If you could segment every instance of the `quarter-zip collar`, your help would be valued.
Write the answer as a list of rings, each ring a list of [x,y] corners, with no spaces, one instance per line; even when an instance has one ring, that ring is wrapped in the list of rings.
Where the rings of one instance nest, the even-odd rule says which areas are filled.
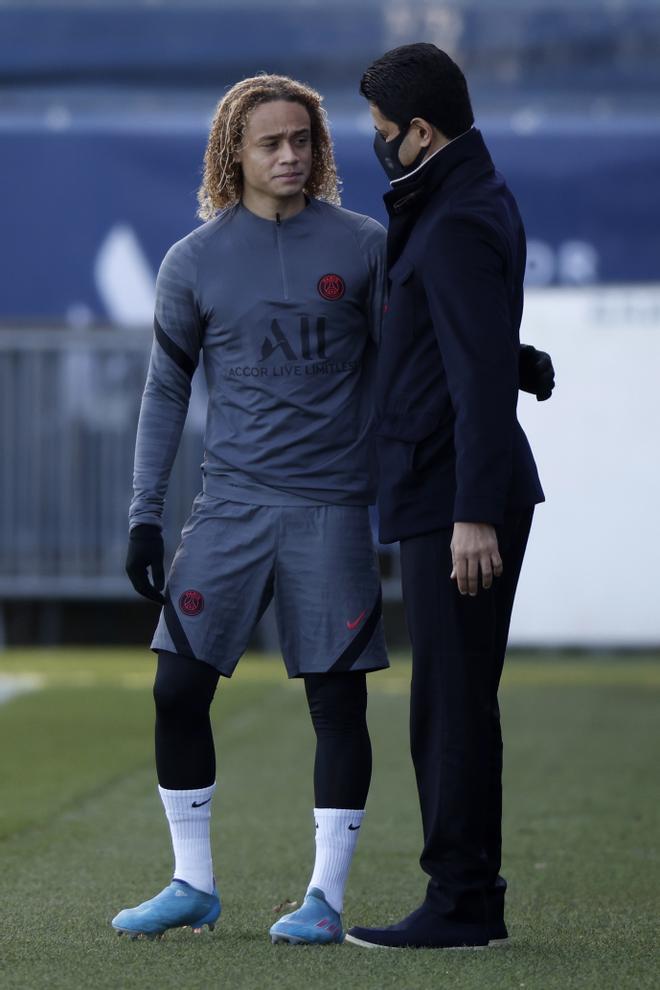
[[[311,211],[314,212],[315,201],[308,198],[304,209],[290,217],[281,217],[277,214],[271,219],[262,217],[248,209],[242,202],[238,202],[235,207],[236,213],[242,217],[245,222],[263,227],[267,225],[291,226],[295,226],[306,221]]]
[[[288,301],[289,295],[287,275],[283,245],[282,221],[278,213],[276,214],[275,223],[275,234],[281,274],[283,297],[285,301]]]
[[[289,301],[289,281],[286,262],[285,241],[289,234],[295,234],[304,229],[310,222],[312,215],[316,212],[314,200],[308,198],[306,207],[289,218],[281,218],[277,213],[275,218],[269,219],[261,217],[251,211],[241,202],[236,205],[236,213],[247,227],[248,231],[252,230],[272,237],[277,256],[281,278],[282,292],[283,301]]]

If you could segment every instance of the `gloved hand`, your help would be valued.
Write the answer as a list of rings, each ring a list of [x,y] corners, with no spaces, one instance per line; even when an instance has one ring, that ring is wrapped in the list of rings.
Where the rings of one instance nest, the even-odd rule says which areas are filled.
[[[136,591],[143,596],[162,605],[166,604],[165,599],[161,592],[165,583],[164,572],[164,545],[161,530],[157,526],[150,524],[139,524],[130,531],[125,568],[131,582]],[[153,584],[149,581],[148,570],[150,566]]]
[[[544,401],[550,397],[555,385],[554,368],[549,354],[538,350],[531,345],[520,345],[519,363],[519,389],[536,395],[538,401]]]

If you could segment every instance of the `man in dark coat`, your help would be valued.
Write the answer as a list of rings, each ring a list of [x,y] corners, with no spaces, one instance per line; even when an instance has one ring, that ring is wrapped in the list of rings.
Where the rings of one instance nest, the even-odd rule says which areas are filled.
[[[502,741],[497,697],[515,592],[535,506],[544,498],[529,444],[516,417],[519,382],[539,368],[538,398],[548,398],[554,383],[551,361],[519,343],[526,251],[524,229],[515,200],[495,168],[474,121],[466,81],[456,63],[432,44],[414,44],[388,52],[368,69],[360,84],[376,125],[375,150],[392,182],[385,200],[390,217],[388,240],[389,299],[379,356],[377,439],[380,464],[379,512],[382,542],[400,541],[403,595],[413,651],[411,746],[421,806],[424,838],[421,866],[430,877],[423,905],[399,923],[383,928],[352,928],[348,940],[365,946],[428,947],[484,946],[508,937],[503,915],[506,883],[500,875]]]

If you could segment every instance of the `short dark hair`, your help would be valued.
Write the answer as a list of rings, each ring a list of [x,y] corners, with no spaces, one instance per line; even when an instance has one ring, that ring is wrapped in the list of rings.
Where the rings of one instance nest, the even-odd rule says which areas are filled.
[[[397,124],[403,131],[414,117],[421,117],[439,129],[447,138],[452,139],[468,130],[475,123],[466,80],[461,70],[448,54],[430,43],[415,43],[392,49],[379,58],[365,71],[360,84],[360,93],[377,106],[383,116]]]

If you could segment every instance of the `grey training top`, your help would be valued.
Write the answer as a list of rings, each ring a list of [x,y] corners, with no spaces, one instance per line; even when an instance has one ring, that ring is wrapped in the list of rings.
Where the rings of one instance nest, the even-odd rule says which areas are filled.
[[[280,222],[259,218],[239,203],[178,241],[166,254],[157,279],[154,341],[138,426],[130,526],[145,523],[160,525],[167,485],[188,408],[192,377],[202,350],[209,396],[203,468],[203,490],[216,497],[265,505],[291,505],[317,503],[367,505],[375,499],[375,466],[371,431],[373,374],[384,299],[385,231],[374,219],[313,199],[301,213]]]

